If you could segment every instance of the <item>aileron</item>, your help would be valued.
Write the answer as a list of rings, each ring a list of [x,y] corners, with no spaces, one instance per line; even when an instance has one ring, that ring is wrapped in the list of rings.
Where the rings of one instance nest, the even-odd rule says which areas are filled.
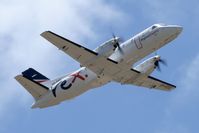
[[[152,76],[148,76],[148,78],[158,82],[163,83],[160,85],[165,86],[169,86],[173,88],[176,88],[176,86],[161,80],[153,77]]]

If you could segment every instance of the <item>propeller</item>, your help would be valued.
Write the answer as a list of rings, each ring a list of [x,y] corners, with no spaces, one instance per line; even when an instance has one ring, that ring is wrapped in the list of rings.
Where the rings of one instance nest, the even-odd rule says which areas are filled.
[[[119,51],[123,54],[123,51],[121,47],[119,42],[122,42],[122,39],[115,36],[114,32],[112,35],[113,37],[114,44],[115,50],[117,47]]]
[[[158,58],[155,59],[157,59],[154,63],[155,66],[157,70],[161,72],[161,70],[160,63],[164,65],[165,66],[167,66],[167,63],[165,59],[161,59],[159,56]]]

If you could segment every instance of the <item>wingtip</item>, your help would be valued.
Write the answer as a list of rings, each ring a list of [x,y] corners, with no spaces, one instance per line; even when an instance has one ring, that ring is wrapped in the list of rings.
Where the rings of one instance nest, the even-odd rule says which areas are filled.
[[[46,34],[50,32],[51,31],[45,31],[41,33],[40,36],[45,37]]]
[[[172,91],[177,88],[176,87],[175,85],[174,85],[169,89],[168,90],[168,91]]]
[[[14,77],[18,82],[22,76],[23,75],[18,75]]]

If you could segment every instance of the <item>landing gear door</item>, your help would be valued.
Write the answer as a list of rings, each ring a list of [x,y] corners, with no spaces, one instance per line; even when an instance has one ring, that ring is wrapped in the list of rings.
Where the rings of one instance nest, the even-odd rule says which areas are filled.
[[[139,36],[136,36],[133,40],[135,45],[137,49],[142,49],[143,47],[143,45],[142,44]]]

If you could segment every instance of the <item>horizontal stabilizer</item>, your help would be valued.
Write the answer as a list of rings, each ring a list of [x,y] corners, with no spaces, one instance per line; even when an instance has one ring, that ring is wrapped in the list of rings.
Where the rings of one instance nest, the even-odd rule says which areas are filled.
[[[33,80],[31,80],[27,78],[22,75],[19,75],[14,78],[33,96],[36,101],[42,96],[48,92],[49,88],[48,88],[45,86]]]

